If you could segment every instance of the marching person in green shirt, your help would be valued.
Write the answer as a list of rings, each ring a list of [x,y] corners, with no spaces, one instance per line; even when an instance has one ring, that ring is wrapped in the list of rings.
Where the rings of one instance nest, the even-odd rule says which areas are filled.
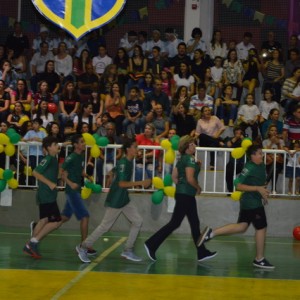
[[[148,179],[140,181],[132,181],[133,169],[133,161],[137,154],[137,145],[135,140],[126,140],[123,145],[123,149],[126,155],[118,161],[114,173],[115,177],[111,186],[105,202],[106,209],[105,214],[101,223],[81,244],[76,247],[77,249],[78,255],[81,261],[86,263],[91,262],[87,255],[87,249],[93,246],[93,245],[104,233],[108,232],[121,213],[123,213],[131,223],[131,227],[124,251],[122,252],[121,256],[129,260],[135,261],[139,261],[143,260],[133,252],[134,245],[142,224],[142,219],[135,205],[130,200],[128,190],[130,188],[141,186],[148,188],[152,183],[152,179]]]
[[[196,148],[194,138],[188,135],[186,135],[180,138],[178,149],[181,155],[181,156],[173,170],[172,174],[172,178],[176,186],[175,198],[176,202],[173,214],[169,223],[163,227],[146,241],[144,245],[148,256],[151,260],[156,261],[156,256],[155,254],[158,248],[171,233],[180,226],[185,216],[187,216],[191,229],[192,236],[195,244],[196,244],[200,234],[200,223],[197,211],[197,207],[195,195],[199,195],[201,192],[201,188],[198,182],[198,177],[200,170],[200,163],[196,162],[194,156]],[[213,257],[218,253],[214,252],[211,252],[202,245],[200,247],[196,246],[198,260],[200,262],[207,260]]]
[[[81,197],[81,191],[82,177],[90,179],[88,175],[84,172],[84,153],[86,146],[83,136],[81,134],[77,134],[72,137],[71,141],[73,148],[73,152],[69,154],[62,165],[62,178],[66,183],[66,187],[65,191],[66,195],[66,201],[65,206],[62,212],[62,218],[63,222],[66,222],[72,217],[73,213],[80,222],[81,238],[82,242],[88,236],[89,213],[83,200]],[[97,254],[96,250],[92,249],[88,249],[88,254],[93,255]]]
[[[58,141],[55,137],[50,136],[43,138],[42,146],[47,154],[40,163],[33,171],[33,175],[38,181],[38,188],[36,196],[39,207],[40,219],[34,228],[32,236],[29,242],[26,243],[23,249],[23,252],[35,258],[40,258],[41,256],[38,249],[38,245],[39,241],[51,232],[61,226],[62,222],[60,212],[56,201],[57,197],[57,193],[58,163],[57,155],[59,151]]]
[[[266,168],[263,162],[263,155],[261,147],[257,145],[253,145],[248,148],[246,153],[249,159],[241,173],[234,182],[236,189],[243,192],[240,201],[240,211],[237,224],[229,224],[213,230],[207,226],[200,236],[198,243],[199,246],[213,238],[214,236],[244,233],[252,222],[255,229],[256,251],[256,256],[253,262],[253,266],[266,269],[274,269],[274,266],[264,258],[265,241],[266,237],[267,221],[264,207],[268,202],[267,200],[269,193],[266,187]]]

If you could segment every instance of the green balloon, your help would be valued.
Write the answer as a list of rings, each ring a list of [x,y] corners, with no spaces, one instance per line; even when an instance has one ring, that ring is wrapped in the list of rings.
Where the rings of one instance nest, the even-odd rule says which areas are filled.
[[[6,186],[6,184],[7,184],[5,180],[0,180],[0,192],[3,192],[5,190]]]
[[[7,170],[4,170],[3,175],[3,179],[6,180],[10,180],[13,176],[13,171],[9,169],[5,169]]]
[[[175,139],[171,141],[172,149],[174,150],[178,150],[179,142],[180,141]]]
[[[15,129],[13,128],[9,128],[6,133],[9,137],[13,134],[17,133]]]
[[[93,184],[92,187],[92,191],[95,193],[101,193],[102,191],[102,186],[98,184]]]
[[[166,174],[163,181],[165,187],[166,186],[172,186],[172,182],[173,183],[171,174]]]
[[[10,140],[10,141],[12,144],[16,144],[21,140],[21,136],[17,133],[13,133],[9,136]]]
[[[173,135],[175,136],[172,136],[170,140],[172,144],[172,141],[179,141],[180,139],[181,138],[177,135]]]
[[[99,144],[96,144],[102,147],[106,147],[108,145],[109,141],[107,137],[100,137],[99,140]]]
[[[163,190],[159,190],[155,192],[152,195],[151,199],[153,204],[157,205],[161,203],[163,200],[164,196],[164,192]]]
[[[86,188],[91,189],[93,188],[91,187],[95,184],[94,183],[88,180],[85,180],[84,184]]]

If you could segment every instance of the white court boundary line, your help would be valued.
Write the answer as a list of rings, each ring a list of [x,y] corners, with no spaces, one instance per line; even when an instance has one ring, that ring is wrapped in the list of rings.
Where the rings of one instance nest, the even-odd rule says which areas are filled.
[[[124,237],[123,237],[101,254],[94,260],[83,270],[74,278],[70,281],[52,297],[51,300],[57,300],[67,292],[76,284],[86,275],[90,272],[103,260],[112,252],[122,244],[128,238]]]

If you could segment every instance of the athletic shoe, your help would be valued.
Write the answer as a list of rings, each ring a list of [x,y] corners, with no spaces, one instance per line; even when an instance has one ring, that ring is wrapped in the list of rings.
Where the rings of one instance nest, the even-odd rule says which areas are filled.
[[[148,256],[152,261],[156,261],[155,251],[152,251],[149,246],[145,243],[144,245],[146,252]]]
[[[198,262],[202,262],[210,259],[216,256],[217,254],[217,252],[211,252],[208,250],[207,250],[202,254],[198,255]]]
[[[23,252],[28,255],[34,257],[34,255],[32,251],[31,252],[31,248],[30,248],[28,243],[27,242],[23,248]]]
[[[81,245],[77,245],[76,248],[76,250],[78,254],[79,259],[84,263],[89,263],[92,261],[88,258],[87,253],[87,249],[82,248]]]
[[[253,266],[260,268],[267,269],[273,269],[276,267],[270,263],[264,258],[260,261],[257,261],[256,258],[253,262]]]
[[[88,256],[92,256],[97,255],[97,251],[95,249],[91,248],[87,248],[87,254]]]
[[[33,235],[34,229],[37,224],[35,221],[31,221],[30,226],[30,236],[33,237]]]
[[[121,254],[121,256],[129,260],[139,262],[137,261],[142,261],[142,258],[137,256],[133,251],[123,251]]]
[[[212,232],[212,229],[208,227],[205,227],[204,231],[201,234],[199,239],[197,243],[197,247],[199,247],[205,242],[209,241],[211,238],[210,236]]]
[[[27,242],[23,249],[23,252],[35,258],[41,258],[41,256],[38,250],[38,243],[34,243],[29,241],[28,244]]]

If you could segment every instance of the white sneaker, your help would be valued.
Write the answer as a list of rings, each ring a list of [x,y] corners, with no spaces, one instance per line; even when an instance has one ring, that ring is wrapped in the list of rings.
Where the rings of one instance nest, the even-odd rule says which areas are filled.
[[[88,258],[87,249],[82,248],[80,245],[77,245],[76,248],[76,250],[78,254],[79,259],[84,263],[89,263],[92,261]]]
[[[123,251],[121,254],[121,256],[129,260],[134,261],[142,261],[142,258],[137,256],[133,251]]]

